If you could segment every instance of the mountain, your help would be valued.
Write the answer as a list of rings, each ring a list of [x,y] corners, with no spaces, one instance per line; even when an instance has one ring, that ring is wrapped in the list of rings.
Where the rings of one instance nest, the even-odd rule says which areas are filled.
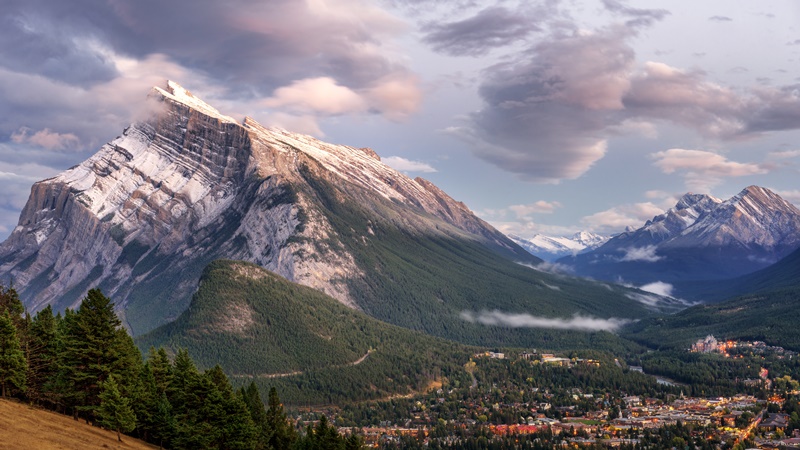
[[[538,234],[528,238],[524,238],[513,235],[508,235],[512,240],[533,255],[551,262],[568,255],[573,255],[589,251],[598,247],[607,241],[609,237],[600,235],[586,231],[581,231],[569,237],[555,237]]]
[[[590,316],[636,318],[647,314],[654,308],[634,292],[534,270],[528,267],[541,262],[428,181],[410,178],[383,164],[373,150],[325,143],[308,136],[264,127],[249,117],[239,124],[173,82],[151,91],[152,117],[133,124],[86,161],[53,178],[35,183],[18,225],[0,248],[0,279],[12,278],[27,307],[34,311],[49,303],[60,309],[75,305],[89,287],[98,286],[117,303],[121,317],[134,334],[141,334],[178,317],[187,307],[204,267],[219,258],[249,261],[293,281],[320,290],[349,306],[395,324],[457,339],[498,342],[503,338],[494,331],[478,335],[463,326],[462,312],[497,311],[566,318],[578,313]]]
[[[319,291],[289,281],[251,263],[219,260],[210,264],[204,272],[190,306],[178,319],[138,338],[137,343],[142,350],[162,346],[173,352],[185,347],[200,367],[210,368],[219,363],[234,380],[255,379],[267,391],[266,384],[280,384],[282,398],[290,403],[316,403],[354,401],[408,393],[422,389],[443,376],[463,376],[461,367],[479,349],[466,346],[381,322],[346,306]]]
[[[189,308],[175,320],[137,338],[136,343],[144,351],[151,346],[163,346],[172,351],[186,347],[199,366],[208,368],[218,363],[235,380],[255,380],[263,390],[277,385],[283,399],[294,404],[338,403],[380,398],[423,390],[443,377],[468,383],[469,377],[462,367],[479,349],[388,324],[346,306],[319,291],[295,283],[253,264],[240,261],[217,260],[206,267]],[[542,336],[547,348],[576,349],[580,348],[619,349],[632,348],[631,344],[610,333],[581,333],[547,330]],[[479,332],[479,325],[466,324],[475,332]]]
[[[647,284],[660,281],[675,284],[678,288],[687,282],[730,278],[758,270],[774,263],[800,246],[800,210],[774,193],[764,188],[750,185],[735,196],[725,201],[710,196],[690,193],[683,196],[674,207],[649,221],[641,228],[618,235],[596,249],[583,254],[562,258],[558,262],[574,267],[578,274],[606,280],[621,280],[638,284]]]
[[[707,280],[698,282],[684,283],[679,294],[683,296],[701,299],[707,303],[728,299],[735,296],[781,290],[787,288],[800,288],[800,248],[776,263],[761,270],[734,278],[722,280]]]
[[[665,349],[686,349],[697,340],[711,334],[720,339],[738,339],[756,341],[762,341],[796,351],[800,351],[800,330],[797,326],[796,316],[800,303],[800,286],[781,288],[738,297],[715,304],[694,306],[671,316],[648,318],[628,326],[622,331],[622,336],[649,347]]]

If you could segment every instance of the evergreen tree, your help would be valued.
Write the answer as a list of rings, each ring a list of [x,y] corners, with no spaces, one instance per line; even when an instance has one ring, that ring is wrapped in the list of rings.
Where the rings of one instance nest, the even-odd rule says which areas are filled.
[[[158,443],[161,447],[169,445],[176,432],[177,422],[173,414],[172,407],[167,398],[166,394],[162,393],[156,404],[156,409],[151,412],[151,423],[149,431],[150,442]]]
[[[187,401],[190,394],[190,389],[197,381],[199,374],[194,362],[186,349],[179,349],[175,357],[171,371],[172,375],[171,380],[167,388],[167,395],[176,415],[185,414]]]
[[[244,400],[249,412],[254,425],[257,431],[257,449],[265,449],[271,436],[269,428],[268,429],[266,410],[258,389],[253,381],[246,389],[243,387],[240,394]]]
[[[17,292],[13,286],[9,286],[7,287],[0,285],[0,314],[7,312],[18,327],[23,319],[24,307],[19,297]]]
[[[133,393],[132,398],[134,399],[133,406],[134,411],[137,418],[137,434],[144,440],[149,440],[153,428],[157,426],[153,417],[157,409],[160,398],[152,371],[148,362],[141,366],[137,388]]]
[[[266,433],[270,436],[267,444],[267,448],[275,450],[289,449],[297,437],[294,429],[289,423],[286,414],[278,396],[277,391],[275,387],[271,387],[268,398],[268,408],[266,414]]]
[[[11,386],[22,391],[25,387],[26,379],[27,364],[24,353],[21,348],[14,323],[7,310],[0,315],[0,393],[4,398],[9,395]]]
[[[99,404],[100,383],[108,379],[110,373],[116,373],[126,381],[136,381],[137,363],[141,358],[129,335],[123,330],[119,328],[121,324],[113,310],[113,303],[97,289],[91,289],[83,300],[77,313],[65,315],[64,348],[62,352],[62,388],[67,399],[76,412],[81,411],[88,411],[88,418],[94,417],[94,412]],[[127,394],[130,389],[126,385],[122,392]]]
[[[209,378],[216,388],[218,395],[217,405],[211,408],[214,414],[207,418],[219,433],[217,442],[218,448],[233,449],[251,449],[255,447],[257,433],[243,397],[234,392],[227,377],[218,365],[208,371],[203,375]]]
[[[165,349],[161,347],[156,351],[154,347],[151,347],[148,352],[148,356],[147,361],[152,371],[159,394],[166,393],[172,378],[172,366]]]
[[[133,430],[136,425],[136,417],[129,399],[121,394],[117,383],[114,376],[110,376],[106,381],[101,383],[101,391],[99,395],[100,404],[96,411],[100,424],[105,427],[117,432],[118,440],[121,441],[121,432],[128,432]]]
[[[59,326],[58,322],[61,318],[53,315],[52,307],[48,305],[34,316],[28,329],[27,356],[28,363],[27,382],[27,397],[39,403],[45,402],[55,406],[56,400],[53,384],[58,370],[60,341]]]

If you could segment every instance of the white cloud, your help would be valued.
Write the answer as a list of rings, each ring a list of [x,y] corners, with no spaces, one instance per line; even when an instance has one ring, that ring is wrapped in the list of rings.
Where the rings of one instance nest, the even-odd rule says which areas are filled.
[[[790,159],[800,157],[800,150],[789,150],[785,151],[776,151],[768,153],[768,158],[779,159]]]
[[[638,203],[621,205],[583,217],[581,221],[588,229],[603,234],[610,234],[621,231],[628,227],[638,228],[646,221],[658,215],[663,213],[666,208],[659,206],[651,202]]]
[[[658,295],[668,297],[672,296],[673,289],[673,285],[665,282],[657,281],[639,287],[641,290],[652,293]]]
[[[652,308],[656,308],[660,306],[663,302],[664,298],[658,295],[654,295],[639,293],[627,293],[626,297],[648,306]]]
[[[320,113],[330,115],[336,115],[348,113],[360,113],[366,111],[368,107],[367,103],[359,94],[344,86],[339,85],[332,77],[319,77],[294,81],[291,85],[278,88],[274,91],[273,96],[263,101],[264,106],[271,108],[284,108],[285,110],[303,113]]]
[[[434,167],[429,164],[424,162],[411,160],[397,156],[389,156],[380,160],[385,164],[401,172],[412,172],[433,173],[438,171]]]
[[[577,314],[568,319],[535,316],[525,313],[515,314],[496,310],[477,313],[464,311],[459,315],[462,319],[471,323],[479,323],[484,325],[514,328],[540,328],[587,331],[615,331],[622,326],[634,322],[628,319],[612,318],[606,319],[584,316]]]
[[[784,199],[796,205],[800,205],[800,190],[780,190],[770,189]]]
[[[536,265],[522,264],[524,265],[538,271],[559,275],[564,274],[574,274],[575,272],[574,267],[564,264],[545,261]]]
[[[69,133],[59,133],[51,131],[48,127],[31,134],[30,128],[22,127],[11,135],[11,140],[16,143],[23,144],[30,144],[50,150],[68,150],[80,148],[80,140],[75,134]]]
[[[526,217],[536,213],[550,214],[562,206],[560,202],[555,201],[551,202],[541,200],[534,203],[528,204],[511,205],[507,208],[515,214],[517,218]]]
[[[654,262],[661,260],[663,257],[656,255],[657,246],[650,245],[645,247],[622,249],[625,253],[621,260],[622,261],[631,261]]]
[[[719,154],[707,151],[675,148],[655,153],[651,157],[656,160],[655,165],[667,174],[681,172],[689,189],[698,192],[707,192],[726,178],[765,174],[769,172],[768,168],[760,164],[750,163],[743,163],[732,161]]]

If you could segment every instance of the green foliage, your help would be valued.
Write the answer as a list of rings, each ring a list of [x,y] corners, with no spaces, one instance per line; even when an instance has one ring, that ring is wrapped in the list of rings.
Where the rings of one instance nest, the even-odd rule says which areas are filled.
[[[59,369],[59,350],[62,344],[59,328],[60,317],[53,316],[52,308],[48,305],[34,316],[28,328],[28,340],[26,349],[28,364],[28,387],[26,395],[33,400],[40,403],[44,402],[52,406],[58,402],[55,393],[53,384]]]
[[[268,408],[264,416],[265,423],[264,432],[269,436],[266,442],[267,444],[266,448],[276,450],[290,448],[297,438],[295,431],[289,423],[276,389],[272,387],[269,392]]]
[[[111,376],[106,381],[101,383],[101,391],[99,395],[100,404],[97,410],[97,416],[101,425],[117,432],[118,440],[122,441],[119,433],[132,431],[136,425],[136,416],[130,404],[130,400],[121,394],[119,387],[113,376]]]
[[[12,286],[8,286],[8,287],[0,285],[0,314],[7,313],[15,321],[15,325],[20,325],[24,311],[24,307],[15,288]]]
[[[21,348],[19,339],[12,319],[7,309],[0,316],[0,393],[3,397],[7,397],[10,393],[12,388],[21,390],[25,389],[27,364],[24,353]]]
[[[358,437],[345,437],[339,434],[336,427],[329,423],[328,419],[325,415],[321,415],[316,426],[312,427],[308,426],[305,433],[298,438],[295,448],[301,450],[343,450],[358,449],[362,447],[361,442]]]
[[[210,367],[218,363],[239,382],[253,381],[262,388],[279,387],[283,397],[294,404],[345,402],[424,390],[433,379],[457,371],[475,349],[383,323],[347,307],[318,291],[292,283],[252,264],[228,261],[217,261],[208,266],[190,308],[175,321],[137,339],[139,347],[165,346],[173,351],[186,347],[202,367]],[[182,357],[179,350],[176,361]]]
[[[764,341],[771,345],[777,345],[794,350],[800,350],[800,329],[797,325],[796,314],[800,304],[800,286],[744,296],[721,303],[709,305],[699,305],[685,310],[672,316],[646,319],[627,327],[623,332],[623,336],[652,348],[667,349],[687,349],[697,340],[711,334],[727,339],[756,340]]]
[[[353,187],[346,192],[320,177],[310,164],[301,168],[307,196],[317,201],[335,231],[329,239],[314,242],[321,249],[345,249],[352,254],[363,274],[342,279],[359,306],[371,316],[401,326],[473,345],[563,348],[619,348],[625,345],[612,334],[490,326],[465,321],[461,315],[464,311],[476,312],[497,310],[510,313],[526,313],[538,316],[568,318],[577,313],[606,317],[639,318],[652,314],[644,305],[626,296],[627,290],[580,279],[537,271],[502,256],[496,243],[470,235],[434,217],[421,219],[416,209],[383,199],[369,192]]]
[[[87,412],[89,417],[93,417],[95,410],[99,404],[100,383],[106,381],[111,373],[117,373],[125,380],[133,380],[137,378],[141,356],[124,329],[119,328],[121,324],[113,310],[113,303],[97,289],[91,289],[83,300],[77,312],[65,321],[64,351],[62,353],[62,365],[61,375],[64,382],[65,397],[70,405],[81,411]]]

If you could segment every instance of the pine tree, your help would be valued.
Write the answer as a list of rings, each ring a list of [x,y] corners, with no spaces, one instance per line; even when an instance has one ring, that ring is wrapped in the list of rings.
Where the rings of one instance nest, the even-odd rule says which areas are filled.
[[[11,386],[22,391],[25,387],[26,379],[27,364],[24,353],[21,348],[20,344],[13,321],[7,310],[0,317],[0,393],[4,398],[9,395]]]
[[[294,428],[289,423],[286,414],[278,396],[277,391],[275,387],[271,387],[268,397],[268,408],[266,414],[266,428],[269,435],[269,439],[266,447],[275,450],[289,449],[297,438]]]
[[[173,412],[172,407],[167,398],[166,394],[162,393],[156,404],[156,409],[150,413],[152,422],[150,430],[150,435],[151,441],[157,443],[162,447],[170,444],[175,434],[178,425]]]
[[[14,287],[12,286],[7,287],[0,285],[0,315],[7,311],[16,325],[21,323],[25,309]]]
[[[53,390],[53,386],[58,369],[60,340],[58,318],[53,315],[52,307],[48,305],[36,314],[30,323],[28,331],[27,354],[28,365],[27,382],[27,397],[37,402],[47,402],[52,406],[57,402]]]
[[[101,391],[99,395],[100,404],[96,411],[100,424],[106,428],[117,431],[118,440],[121,442],[121,432],[128,432],[133,430],[136,425],[136,417],[129,399],[121,394],[117,383],[114,376],[110,376],[106,381],[101,383]]]
[[[267,418],[265,406],[261,397],[258,389],[253,381],[247,388],[241,388],[241,395],[247,407],[257,431],[257,449],[265,449],[269,440],[271,435],[267,423]]]
[[[166,393],[172,378],[172,366],[165,349],[161,347],[156,351],[154,347],[151,347],[148,352],[148,356],[147,361],[152,371],[159,394]]]
[[[110,373],[117,373],[125,382],[138,380],[136,373],[141,357],[128,334],[120,328],[121,323],[113,310],[113,303],[97,289],[92,289],[87,294],[76,313],[67,313],[65,320],[64,348],[62,352],[62,387],[65,396],[75,411],[87,411],[90,419],[99,404],[100,383],[108,379]],[[130,390],[126,385],[123,394]]]

